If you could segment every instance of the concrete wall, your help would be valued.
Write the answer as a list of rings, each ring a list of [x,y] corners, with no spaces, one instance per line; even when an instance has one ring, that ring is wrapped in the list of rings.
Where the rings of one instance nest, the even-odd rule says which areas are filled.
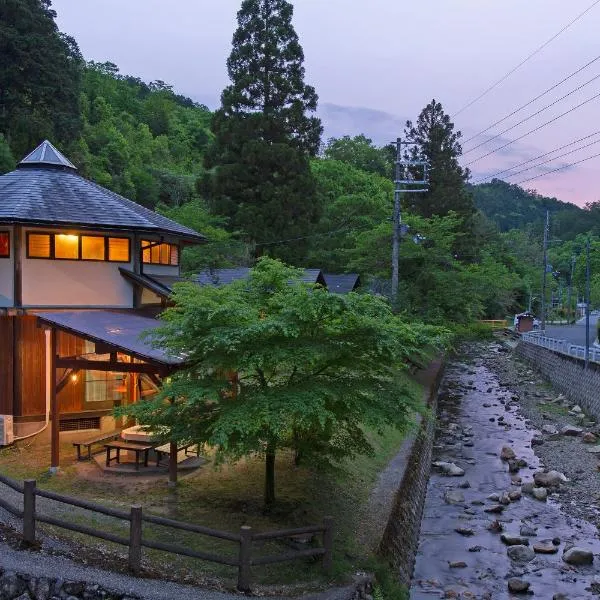
[[[587,371],[584,368],[584,360],[558,353],[520,340],[516,348],[516,353],[537,368],[543,376],[551,382],[554,387],[572,401],[580,405],[585,411],[596,418],[600,418],[600,364],[590,362]]]
[[[429,417],[422,420],[420,428],[414,440],[390,516],[379,547],[378,553],[387,559],[399,578],[399,582],[406,586],[410,585],[418,546],[422,516],[432,461],[432,450],[435,437],[435,418]],[[437,394],[443,374],[443,361],[433,363],[422,374],[421,380],[429,391],[428,406],[432,416],[437,413]]]
[[[0,229],[3,232],[8,231],[10,235],[10,239],[11,249],[9,258],[0,258],[0,307],[5,308],[14,306],[14,284],[13,280],[14,274],[14,236],[12,227],[6,227],[2,226]]]

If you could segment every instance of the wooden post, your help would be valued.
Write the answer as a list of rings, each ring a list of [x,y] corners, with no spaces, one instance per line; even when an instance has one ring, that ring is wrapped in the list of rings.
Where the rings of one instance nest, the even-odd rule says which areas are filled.
[[[138,574],[141,568],[142,548],[142,506],[138,505],[132,505],[130,511],[130,530],[129,553],[129,568],[134,574]]]
[[[56,328],[50,329],[50,359],[49,363],[50,371],[50,405],[52,418],[51,423],[51,465],[50,472],[55,473],[59,470],[60,454],[60,439],[59,435],[60,425],[60,414],[57,397],[56,384],[56,369],[57,347],[57,339]]]
[[[23,536],[24,540],[27,544],[31,544],[35,543],[35,500],[36,480],[24,480],[23,501]]]
[[[242,526],[240,530],[240,544],[239,553],[238,576],[238,580],[237,587],[239,591],[246,592],[250,592],[250,588],[251,570],[250,572],[251,562],[252,528],[248,526]]]
[[[328,516],[323,519],[324,532],[323,533],[323,544],[325,551],[323,558],[323,569],[328,573],[330,573],[333,565],[333,532],[334,520],[332,516]]]
[[[170,442],[169,459],[169,487],[175,487],[177,484],[177,460],[178,456],[177,447],[177,442],[172,441]]]

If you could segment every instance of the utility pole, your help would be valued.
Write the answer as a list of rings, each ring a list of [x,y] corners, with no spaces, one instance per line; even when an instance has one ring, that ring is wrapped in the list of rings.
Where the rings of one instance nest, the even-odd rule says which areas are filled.
[[[589,356],[590,334],[589,330],[590,312],[590,239],[588,234],[586,245],[586,300],[585,298],[586,306],[586,317],[585,321],[586,325],[586,336],[585,359],[585,369],[587,369],[589,365]]]
[[[567,319],[570,323],[571,318],[572,306],[572,287],[573,281],[574,271],[576,260],[575,254],[571,258],[571,267],[569,284],[568,291],[568,296],[567,307],[568,305],[567,314]]]
[[[393,308],[397,308],[399,280],[399,253],[402,230],[401,199],[401,195],[407,193],[423,193],[428,191],[427,186],[429,182],[428,161],[404,160],[402,154],[403,146],[415,145],[414,143],[403,142],[399,136],[395,142],[396,148],[394,205],[393,220],[392,265],[392,282],[391,299]],[[423,169],[422,178],[418,179],[414,175],[414,169],[419,167]],[[405,185],[412,186],[424,186],[415,188],[406,189]]]
[[[546,212],[546,220],[544,229],[543,248],[543,278],[542,285],[541,308],[541,328],[542,332],[545,332],[546,316],[546,289],[547,269],[548,263],[547,250],[548,244],[549,224],[550,218],[548,209]]]

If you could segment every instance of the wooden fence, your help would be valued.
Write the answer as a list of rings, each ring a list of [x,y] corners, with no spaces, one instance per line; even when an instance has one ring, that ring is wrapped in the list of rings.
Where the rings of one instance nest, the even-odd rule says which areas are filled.
[[[478,322],[482,324],[489,325],[492,329],[493,330],[499,330],[504,329],[509,326],[508,325],[508,321],[506,320],[481,320]]]
[[[113,509],[91,502],[66,496],[37,488],[35,480],[25,480],[22,484],[0,474],[0,482],[23,495],[23,511],[0,497],[0,507],[22,520],[23,524],[22,532],[24,541],[30,545],[36,542],[36,522],[88,535],[128,547],[128,566],[135,575],[141,571],[142,547],[190,557],[238,568],[237,588],[241,591],[249,591],[251,582],[251,567],[294,560],[301,558],[321,556],[323,568],[329,572],[332,566],[333,534],[333,518],[325,517],[322,524],[293,529],[254,533],[250,526],[241,526],[239,533],[227,532],[156,516],[144,514],[141,505],[132,505],[129,511]],[[90,527],[39,514],[36,510],[36,497],[41,497],[67,505],[81,508],[129,522],[129,534],[127,538]],[[143,538],[143,523],[149,523],[229,541],[238,545],[238,557],[234,558],[191,549],[183,546]],[[253,542],[289,538],[309,534],[322,534],[322,546],[270,556],[253,557]]]

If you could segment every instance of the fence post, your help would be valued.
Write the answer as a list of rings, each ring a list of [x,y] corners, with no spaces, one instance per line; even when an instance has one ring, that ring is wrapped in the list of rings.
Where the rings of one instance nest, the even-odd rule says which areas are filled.
[[[129,552],[129,567],[132,572],[138,574],[141,568],[142,548],[141,544],[142,540],[142,507],[139,505],[132,505],[130,511],[130,529]]]
[[[326,516],[323,520],[324,531],[323,534],[323,544],[325,551],[323,558],[323,568],[327,573],[331,572],[333,564],[333,533],[334,519],[330,516]]]
[[[24,480],[23,497],[23,537],[25,542],[29,544],[35,543],[35,502],[36,480]]]
[[[237,587],[239,591],[248,592],[250,591],[250,584],[251,572],[250,574],[251,558],[252,532],[251,526],[242,526],[240,530],[240,544],[239,553],[238,576],[238,580]]]

